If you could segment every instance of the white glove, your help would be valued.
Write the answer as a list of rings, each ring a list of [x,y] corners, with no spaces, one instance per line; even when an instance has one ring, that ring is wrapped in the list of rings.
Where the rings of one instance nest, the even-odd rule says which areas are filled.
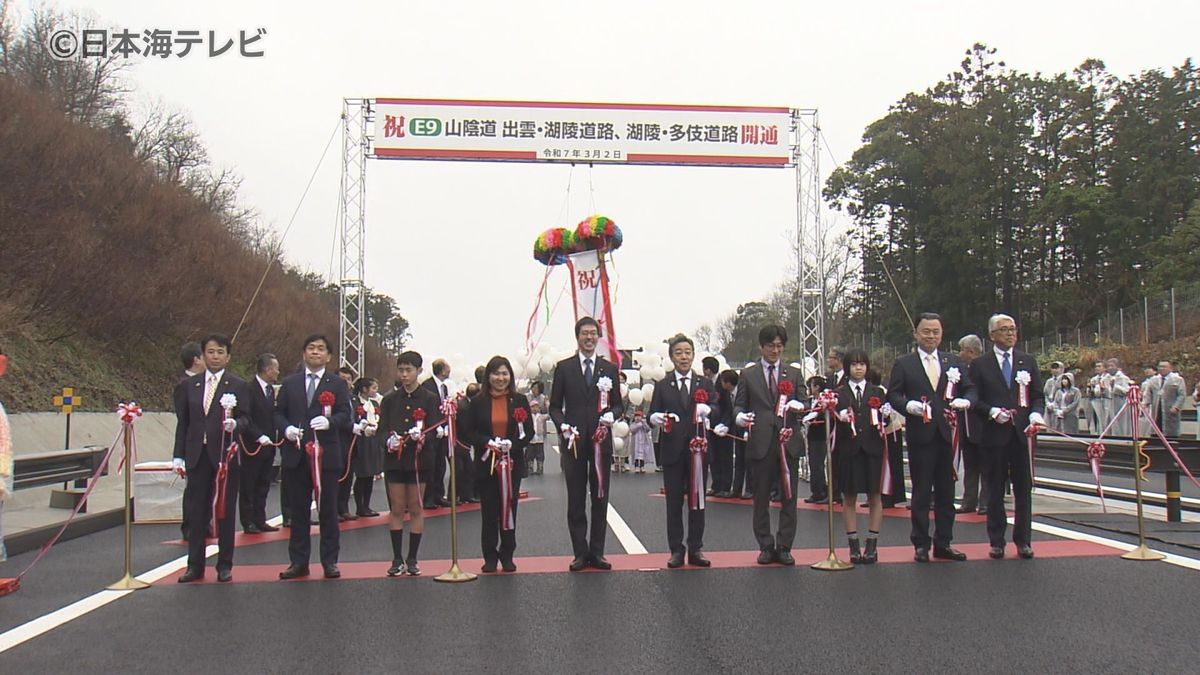
[[[719,436],[724,436],[728,435],[729,429],[726,425],[722,424],[717,424],[713,429],[713,433]]]
[[[707,404],[701,403],[697,403],[695,407],[695,413],[698,418],[707,418],[711,411],[711,407]]]
[[[397,449],[401,444],[401,440],[394,430],[388,438],[386,442],[386,445],[389,451],[393,451]]]
[[[838,411],[836,415],[838,420],[844,423],[850,423],[850,414],[848,409],[843,409]]]
[[[508,439],[500,439],[497,444],[505,451],[511,451],[512,445],[512,441]]]
[[[1057,417],[1061,419],[1065,417],[1065,411],[1063,410],[1059,410],[1055,413]]]
[[[1040,413],[1035,412],[1031,412],[1029,416],[1029,420],[1031,425],[1035,426],[1046,427],[1047,425],[1043,417]]]
[[[377,425],[367,423],[365,426],[363,432],[365,436],[370,437],[374,436],[377,431]]]
[[[182,458],[172,458],[172,471],[182,478],[186,475],[185,460]]]
[[[267,445],[271,443],[271,441],[269,437],[265,435],[261,435],[257,440],[258,445],[262,446]]]
[[[1006,411],[996,407],[992,407],[989,413],[992,420],[997,423],[1002,424],[1008,423],[1011,419],[1011,415]]]
[[[928,404],[918,401],[914,401],[910,400],[907,404],[905,410],[909,415],[918,416],[924,416]]]
[[[352,428],[352,433],[355,435],[362,435],[364,430],[365,425],[365,421],[363,422],[355,423]]]
[[[569,444],[576,434],[578,433],[576,429],[569,424],[563,423],[560,427],[560,434],[564,443]]]
[[[952,409],[960,411],[964,411],[970,409],[970,403],[967,399],[959,398],[953,398],[949,404]]]
[[[285,430],[285,438],[294,443],[299,443],[302,437],[302,433],[300,429],[294,426],[288,426]]]
[[[820,413],[816,411],[812,411],[804,416],[802,419],[802,424],[807,425],[811,424],[819,417]]]
[[[233,433],[236,429],[237,423],[236,419],[233,418],[223,419],[222,425],[223,431],[227,433]]]
[[[610,411],[603,413],[599,418],[599,422],[606,426],[612,426],[615,421],[613,413]]]
[[[793,412],[803,412],[806,408],[805,404],[801,401],[797,400],[791,400],[786,404],[786,409]]]
[[[410,438],[415,441],[420,439],[423,433],[422,429],[418,426],[414,426],[406,433]]]
[[[736,414],[735,423],[736,425],[742,427],[747,427],[754,423],[755,414],[751,412],[749,413],[744,412]]]
[[[881,413],[886,416],[890,416],[894,413],[894,409],[890,403],[884,403],[880,409]]]
[[[665,413],[657,412],[650,415],[650,423],[655,426],[661,427],[665,425],[666,417]]]
[[[310,428],[315,431],[324,431],[330,428],[329,420],[324,416],[318,416],[311,419],[309,423]]]
[[[445,425],[437,427],[435,434],[436,433],[437,438],[441,439],[446,437],[448,434],[448,428]]]

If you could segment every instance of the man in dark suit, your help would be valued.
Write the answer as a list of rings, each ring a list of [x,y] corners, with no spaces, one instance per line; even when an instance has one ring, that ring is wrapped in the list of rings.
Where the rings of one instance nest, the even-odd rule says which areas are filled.
[[[426,443],[431,445],[430,449],[434,451],[434,467],[428,479],[423,497],[423,508],[433,510],[449,505],[446,484],[447,460],[449,452],[448,438],[427,438]],[[432,376],[421,383],[421,386],[438,396],[440,404],[450,395],[448,379],[452,370],[446,360],[438,358],[431,363]],[[440,411],[437,419],[426,423],[431,426],[441,421]],[[457,483],[461,490],[462,481]]]
[[[231,342],[227,336],[215,333],[207,336],[202,343],[206,371],[182,382],[175,389],[175,410],[177,422],[173,455],[173,469],[187,478],[184,495],[185,511],[189,516],[187,570],[177,581],[184,583],[203,578],[205,566],[205,545],[219,484],[219,467],[226,465],[224,513],[217,524],[218,556],[216,567],[219,581],[228,582],[232,577],[234,524],[239,478],[237,453],[227,462],[227,448],[248,425],[250,401],[246,383],[225,370],[230,358]],[[233,396],[233,404],[227,414],[222,399]]]
[[[943,332],[941,317],[933,313],[922,313],[917,317],[913,335],[918,345],[917,351],[900,356],[893,366],[887,390],[891,407],[906,414],[906,441],[913,487],[911,540],[915,548],[915,559],[919,562],[930,562],[929,508],[932,497],[935,504],[935,531],[932,541],[934,558],[963,561],[967,555],[951,547],[955,512],[954,495],[952,432],[945,416],[946,410],[963,411],[974,405],[976,394],[965,365],[957,355],[938,350]],[[947,393],[948,382],[956,381]]]
[[[592,317],[583,317],[575,323],[578,354],[558,362],[555,368],[549,405],[549,413],[563,440],[560,459],[568,494],[567,521],[575,559],[569,565],[570,571],[578,571],[589,565],[597,569],[608,570],[612,565],[603,557],[607,523],[609,469],[613,454],[611,433],[605,435],[597,458],[593,438],[600,426],[610,427],[623,412],[616,365],[597,355],[595,350],[600,336],[599,324]],[[598,386],[606,378],[612,389],[606,393],[606,405]],[[590,488],[591,513],[590,536],[586,500]]]
[[[1003,559],[1007,524],[1004,502],[1005,486],[1011,480],[1015,506],[1013,538],[1021,558],[1028,559],[1034,556],[1031,544],[1032,524],[1031,500],[1032,480],[1029,451],[1025,430],[1030,426],[1043,427],[1044,393],[1037,362],[1033,356],[1013,348],[1019,338],[1014,318],[1004,314],[995,314],[989,320],[989,333],[993,343],[992,351],[974,361],[971,370],[971,378],[978,391],[978,409],[986,417],[981,440],[984,458],[988,465],[988,498],[987,529],[991,547],[988,555],[994,559]]]
[[[181,364],[183,369],[180,373],[176,383],[177,387],[190,378],[201,373],[205,370],[203,359],[203,351],[199,342],[186,342],[181,348]],[[181,530],[183,539],[187,539],[189,531],[189,520],[185,501],[181,507]]]
[[[727,434],[734,426],[733,397],[738,381],[738,373],[732,370],[725,370],[718,374],[714,386],[717,396],[711,420],[715,421],[710,439],[711,466],[713,475],[712,482],[714,496],[725,498],[740,496],[742,483],[738,481],[735,496],[734,487],[735,467],[740,465],[735,460],[735,440]],[[744,452],[737,452],[740,457],[741,476],[744,476],[745,466]]]
[[[702,554],[705,517],[703,497],[707,468],[702,466],[698,477],[693,476],[691,442],[695,437],[705,438],[708,416],[719,412],[716,393],[709,379],[696,376],[691,370],[694,354],[694,345],[690,339],[680,334],[670,340],[669,355],[675,368],[654,390],[650,406],[650,423],[661,428],[660,442],[667,513],[667,538],[671,554],[667,566],[673,569],[683,566],[685,557],[683,513],[685,506],[685,495],[694,489],[699,491],[698,507],[693,509],[688,502],[687,547],[687,563],[707,568],[712,563]],[[700,403],[695,400],[696,391],[703,391],[708,403]],[[665,427],[669,416],[672,421],[670,432]]]
[[[279,362],[273,354],[265,353],[257,357],[255,379],[248,385],[250,414],[247,430],[242,436],[241,482],[239,510],[243,531],[249,534],[277,531],[277,527],[268,524],[266,518],[266,501],[270,488],[272,467],[276,453],[273,443],[277,434],[274,421],[275,395],[274,385],[279,375]]]
[[[987,468],[980,445],[985,417],[981,416],[977,406],[961,413],[960,422],[965,428],[961,430],[963,472],[963,498],[958,513],[975,512],[986,515],[988,499]],[[959,355],[968,368],[967,377],[974,363],[983,354],[983,344],[981,339],[972,333],[959,339]]]
[[[749,429],[749,438],[746,449],[752,479],[753,501],[753,532],[760,548],[759,564],[781,563],[788,566],[796,564],[791,552],[796,526],[796,490],[798,459],[803,446],[801,416],[797,413],[803,410],[804,382],[803,375],[797,368],[782,364],[781,358],[787,339],[786,329],[778,325],[768,325],[759,330],[761,360],[741,372],[734,401],[735,423],[740,427]],[[790,497],[782,493],[778,530],[772,535],[770,516],[770,495],[773,484],[781,480],[780,431],[784,429],[785,417],[793,434],[786,445],[785,460],[791,491]],[[791,383],[792,391],[784,405],[783,416],[777,414],[781,395],[780,388],[783,382]]]
[[[283,480],[290,483],[292,525],[288,546],[290,565],[280,575],[281,580],[308,576],[311,544],[310,527],[310,503],[313,498],[316,481],[320,482],[318,506],[320,533],[320,559],[326,579],[341,577],[337,564],[340,547],[337,511],[338,481],[344,470],[341,435],[352,431],[353,419],[348,388],[344,381],[326,368],[331,358],[330,343],[324,335],[313,335],[305,340],[303,351],[303,369],[284,378],[276,400],[275,424],[287,440],[281,447]],[[321,448],[319,474],[313,472],[309,443],[316,441]],[[321,395],[328,392],[334,396],[334,403],[326,409],[320,402]]]

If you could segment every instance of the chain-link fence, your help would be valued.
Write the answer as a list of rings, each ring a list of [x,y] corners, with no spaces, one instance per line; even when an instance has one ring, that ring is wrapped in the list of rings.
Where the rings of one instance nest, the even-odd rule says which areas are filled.
[[[1021,347],[1030,353],[1043,353],[1063,345],[1074,345],[1079,348],[1103,345],[1142,345],[1173,340],[1200,333],[1200,284],[1194,284],[1143,297],[1140,302],[1116,310],[1087,323],[1071,328],[1061,328],[1052,333],[1038,337],[1028,337],[1022,340]]]

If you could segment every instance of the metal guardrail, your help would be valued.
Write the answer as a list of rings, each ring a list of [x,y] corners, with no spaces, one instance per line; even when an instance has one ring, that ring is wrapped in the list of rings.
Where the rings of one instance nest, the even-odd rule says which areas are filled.
[[[88,446],[84,448],[15,455],[14,460],[14,489],[25,489],[53,485],[73,480],[90,478],[101,464],[108,449],[100,446]],[[106,475],[109,468],[105,467],[101,475]]]

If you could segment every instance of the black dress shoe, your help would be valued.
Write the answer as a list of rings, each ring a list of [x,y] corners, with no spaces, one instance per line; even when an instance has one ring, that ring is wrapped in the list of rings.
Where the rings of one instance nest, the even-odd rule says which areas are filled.
[[[424,501],[423,504],[423,509],[428,510],[435,510],[441,507],[436,501]]]
[[[232,579],[232,574],[231,570],[227,569],[223,569],[217,571],[217,581],[223,583],[229,583]]]
[[[341,572],[336,564],[329,565],[323,565],[323,575],[325,579],[335,579],[341,577]]]
[[[264,522],[256,525],[259,531],[266,533],[267,532],[275,532],[280,530],[280,528],[269,524]]]
[[[723,491],[715,494],[714,496],[718,498],[731,498],[733,494],[729,491]]]
[[[939,559],[955,561],[963,561],[967,560],[967,555],[951,547],[935,547],[933,551],[933,557]]]
[[[594,556],[591,560],[591,566],[596,569],[603,570],[611,570],[612,566],[610,562],[602,555],[600,556]]]
[[[573,572],[581,571],[588,566],[588,557],[576,557],[569,565],[569,570]]]
[[[255,524],[248,524],[243,526],[243,532],[246,534],[261,534],[262,530]]]
[[[387,576],[394,577],[404,573],[405,571],[405,563],[402,561],[393,561],[392,565],[386,572]]]
[[[283,519],[282,522],[282,527],[287,528],[291,528],[291,520],[289,519]]]
[[[440,498],[436,503],[441,506],[449,507],[451,503],[448,498]]]
[[[749,500],[753,498],[753,493],[750,491],[746,491],[741,494],[740,499],[747,500]]]
[[[672,553],[667,563],[668,568],[672,569],[676,569],[683,566],[685,555],[683,551],[677,551]]]
[[[985,515],[989,512],[988,511],[987,507],[980,507],[977,511],[978,516],[979,515]]]
[[[926,548],[918,548],[915,550],[914,559],[915,561],[921,563],[926,563],[930,562],[929,550]]]
[[[711,567],[711,561],[704,556],[702,552],[698,551],[694,552],[689,552],[688,557],[688,564],[697,567]]]
[[[369,509],[358,513],[359,517],[370,518],[379,517],[381,513]]]
[[[472,497],[467,500],[469,503],[476,504],[480,503],[481,501],[479,497]]]
[[[497,562],[492,560],[485,560],[481,567],[481,572],[486,573],[494,573],[497,568]]]
[[[419,576],[421,572],[416,560],[407,560],[406,563],[406,574],[410,576]]]
[[[976,507],[963,505],[956,509],[956,513],[961,514],[972,513],[976,511]]]
[[[989,557],[993,559],[1003,559],[1005,556],[1005,550],[1003,546],[992,546],[989,550]]]
[[[1031,546],[1027,545],[1018,546],[1018,554],[1020,558],[1025,559],[1030,559],[1034,558],[1034,552]]]
[[[807,503],[813,504],[820,505],[828,504],[828,497],[822,496],[823,497],[815,498],[811,497],[804,500]]]
[[[193,569],[189,568],[177,580],[178,583],[187,583],[198,580],[203,579],[204,573],[202,569]]]
[[[776,560],[781,564],[787,566],[795,566],[795,560],[789,550],[791,549],[781,548],[776,551]]]
[[[769,547],[766,547],[761,549],[760,553],[757,558],[757,564],[764,565],[775,562],[775,552],[773,548]]]
[[[356,521],[359,516],[353,513],[348,512],[344,514],[346,521]]]
[[[710,488],[706,490],[705,494],[707,495],[705,496],[713,496],[716,492]]]
[[[505,572],[511,573],[516,571],[517,567],[511,557],[501,558],[501,569]]]
[[[345,522],[349,520],[350,520],[350,518],[349,514],[344,513],[338,515],[338,522]]]
[[[302,566],[296,565],[290,565],[289,567],[279,574],[279,579],[284,580],[306,577],[309,576],[309,569],[307,565]]]

